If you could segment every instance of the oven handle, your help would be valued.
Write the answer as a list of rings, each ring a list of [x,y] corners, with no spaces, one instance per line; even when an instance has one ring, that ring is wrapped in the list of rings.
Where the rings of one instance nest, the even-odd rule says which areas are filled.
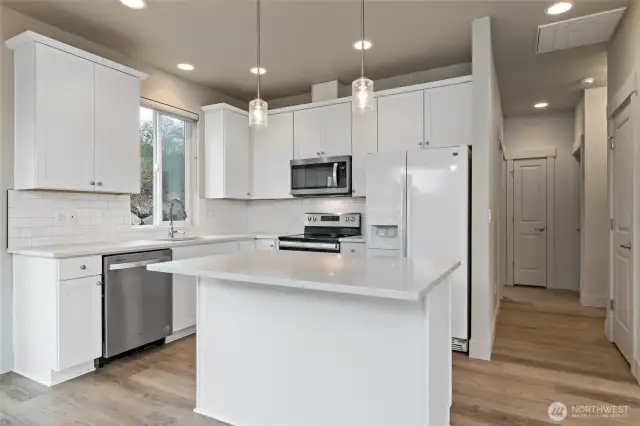
[[[336,162],[334,162],[333,167],[333,185],[334,187],[338,187],[337,176],[338,163]]]
[[[327,250],[339,251],[339,244],[327,243],[315,243],[303,242],[283,241],[279,241],[279,247],[290,248],[318,249]]]
[[[163,258],[159,258],[141,261],[125,263],[115,264],[110,265],[109,268],[110,271],[117,270],[131,269],[134,268],[146,266],[151,264],[160,263],[173,260],[167,256]]]

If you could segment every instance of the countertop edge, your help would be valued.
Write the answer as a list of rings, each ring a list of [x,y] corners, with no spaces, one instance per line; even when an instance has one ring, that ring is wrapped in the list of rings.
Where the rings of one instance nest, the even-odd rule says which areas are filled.
[[[7,248],[7,254],[32,257],[58,259],[66,259],[86,256],[105,255],[167,249],[228,242],[264,239],[276,239],[278,236],[266,234],[248,234],[246,235],[222,235],[218,236],[212,235],[205,236],[201,239],[170,242],[155,240],[138,240],[146,243],[137,247],[133,246],[118,246],[118,244],[126,244],[137,240],[133,240],[118,242],[113,242],[113,247],[107,247],[103,249],[98,249],[91,247],[81,248],[86,243],[78,243],[79,248],[76,250],[71,250],[67,253],[59,254],[54,251],[50,251],[52,246],[13,248]],[[105,245],[112,243],[106,242]],[[70,247],[75,244],[69,244]]]
[[[419,291],[407,291],[348,286],[340,284],[330,284],[313,281],[295,280],[284,278],[277,278],[211,271],[204,271],[196,269],[186,270],[172,262],[154,264],[147,266],[148,270],[203,278],[216,279],[265,285],[277,287],[295,288],[333,293],[357,295],[370,297],[418,302],[431,292],[431,290],[441,283],[460,266],[462,262],[458,261],[442,273],[429,284]]]

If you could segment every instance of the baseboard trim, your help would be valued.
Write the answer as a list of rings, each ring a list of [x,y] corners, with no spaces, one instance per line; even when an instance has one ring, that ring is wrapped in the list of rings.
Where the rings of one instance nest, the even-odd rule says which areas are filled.
[[[589,294],[580,294],[580,301],[583,306],[587,307],[602,308],[606,308],[609,298],[606,296],[595,295]]]
[[[195,326],[188,327],[177,332],[165,338],[165,343],[170,343],[188,336],[194,334],[196,331],[196,326],[194,325]]]
[[[640,363],[638,360],[634,360],[634,366],[632,369],[632,374],[638,383],[639,385],[640,383]]]
[[[19,367],[13,370],[15,373],[48,387],[52,387],[59,384],[91,372],[95,371],[94,361],[90,361],[69,368],[61,371],[50,371],[49,373],[42,377],[23,371]]]
[[[485,339],[475,339],[472,337],[470,341],[469,352],[470,359],[471,358],[482,360],[490,361],[495,338],[497,324],[497,320],[500,308],[501,301],[498,300],[494,313],[491,330],[491,333],[489,337]]]

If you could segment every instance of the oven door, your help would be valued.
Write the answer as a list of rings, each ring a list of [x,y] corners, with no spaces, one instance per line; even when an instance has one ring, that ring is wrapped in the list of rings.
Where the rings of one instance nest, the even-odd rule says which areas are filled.
[[[338,195],[351,195],[351,156],[337,156],[335,157],[323,157],[310,159],[296,160],[291,160],[291,194],[295,196],[315,196]]]
[[[340,248],[339,243],[315,242],[289,241],[280,240],[278,246],[278,250],[291,251],[302,251],[315,252],[338,253],[340,252]]]

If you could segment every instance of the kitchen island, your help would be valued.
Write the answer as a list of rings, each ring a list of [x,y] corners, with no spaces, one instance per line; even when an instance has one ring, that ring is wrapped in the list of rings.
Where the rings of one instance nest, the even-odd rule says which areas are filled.
[[[397,259],[289,251],[253,252],[207,257],[149,265],[149,270],[197,277],[197,391],[195,412],[237,426],[448,426],[452,396],[451,369],[450,274],[461,265],[457,260],[446,261]]]

